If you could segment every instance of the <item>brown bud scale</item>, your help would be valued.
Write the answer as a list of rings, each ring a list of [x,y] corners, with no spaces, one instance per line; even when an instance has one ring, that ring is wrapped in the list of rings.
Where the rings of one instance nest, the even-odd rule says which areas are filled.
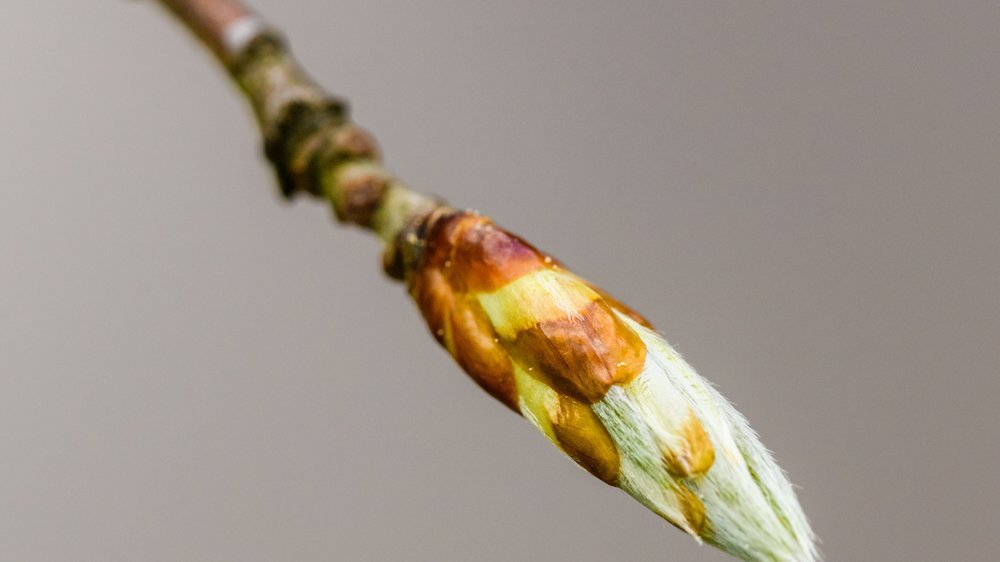
[[[560,392],[590,404],[601,400],[613,384],[627,384],[642,371],[646,356],[646,349],[636,333],[617,318],[605,302],[598,300],[589,303],[574,316],[540,321],[533,327],[518,333],[516,339],[507,343],[512,355],[520,362],[530,367],[529,371]]]
[[[537,379],[566,396],[586,405],[599,401],[614,384],[627,384],[643,370],[647,350],[638,335],[617,316],[611,306],[594,289],[520,238],[496,226],[490,219],[471,212],[452,211],[432,215],[420,229],[424,243],[422,256],[408,277],[410,289],[432,332],[464,368],[481,386],[516,411],[517,398],[512,369],[512,359]],[[497,295],[516,282],[524,286],[522,292],[513,292],[503,304],[510,316],[501,327],[475,300],[483,295]],[[560,298],[548,299],[545,290],[558,290]],[[547,270],[551,279],[534,278]]]
[[[705,505],[695,493],[683,485],[679,485],[675,490],[675,494],[680,502],[680,506],[688,528],[680,527],[681,529],[699,537],[704,537],[706,534],[706,512]]]
[[[484,312],[476,301],[468,297],[463,298],[459,297],[451,317],[451,340],[449,350],[461,367],[485,390],[512,409],[518,411],[516,386],[513,375],[513,366],[509,357],[502,347],[498,344]]]
[[[551,418],[552,428],[559,445],[563,451],[589,472],[610,485],[618,485],[620,466],[619,452],[615,443],[592,409],[587,405],[566,396],[560,396],[558,410]]]
[[[662,457],[666,469],[672,474],[682,477],[689,477],[703,474],[709,470],[715,461],[715,449],[704,427],[692,413],[681,431],[682,438],[680,447],[661,447]]]

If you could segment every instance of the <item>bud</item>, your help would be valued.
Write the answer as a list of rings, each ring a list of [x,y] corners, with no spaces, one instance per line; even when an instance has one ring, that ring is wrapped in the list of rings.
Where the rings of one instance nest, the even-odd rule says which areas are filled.
[[[698,375],[640,315],[479,214],[442,209],[431,213],[409,236],[419,241],[407,269],[407,286],[436,338],[481,387],[535,425],[553,444],[594,476],[629,493],[642,504],[699,541],[708,542],[744,560],[766,562],[810,562],[818,559],[811,530],[787,479],[741,415],[707,381]]]

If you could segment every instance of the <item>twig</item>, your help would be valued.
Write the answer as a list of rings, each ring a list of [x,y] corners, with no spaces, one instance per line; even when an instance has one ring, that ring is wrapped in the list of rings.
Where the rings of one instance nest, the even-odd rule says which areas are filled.
[[[239,21],[249,22],[258,20],[254,18],[248,8],[237,1],[227,0],[216,1],[212,0],[161,0],[162,4],[170,10],[194,33],[204,42],[223,63],[227,65],[232,62],[233,55],[236,55],[242,46],[234,44],[230,36],[234,35],[232,24]]]
[[[606,293],[567,271],[561,264],[476,213],[451,209],[441,202],[407,188],[382,167],[373,138],[349,121],[345,103],[326,95],[297,64],[278,35],[236,0],[160,0],[212,50],[247,96],[257,116],[268,157],[286,197],[304,193],[330,200],[338,220],[372,230],[385,242],[384,267],[391,276],[404,280],[433,334],[463,368],[485,390],[530,421],[563,452],[602,481],[620,488],[685,532],[749,561],[811,562],[818,558],[812,533],[786,477],[739,413],[682,359],[642,317]]]
[[[380,163],[377,145],[370,134],[350,122],[346,103],[327,94],[309,77],[290,53],[279,33],[265,24],[262,19],[237,0],[159,0],[211,50],[246,95],[254,110],[264,139],[264,151],[276,171],[281,191],[289,197],[302,193],[330,200],[338,220],[372,230],[386,243],[384,262],[387,273],[400,280],[405,274],[405,256],[413,254],[421,240],[414,235],[417,225],[433,211],[447,209],[442,202],[414,191],[395,179]]]

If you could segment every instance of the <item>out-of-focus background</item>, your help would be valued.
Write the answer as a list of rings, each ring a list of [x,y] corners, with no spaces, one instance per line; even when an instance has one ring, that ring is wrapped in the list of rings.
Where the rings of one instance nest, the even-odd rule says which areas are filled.
[[[379,137],[391,167],[413,185],[490,214],[645,313],[751,420],[794,482],[830,561],[997,561],[1000,445],[1000,104],[1000,4],[983,2],[404,2],[259,0],[255,6],[288,33],[295,50],[317,79],[353,102],[354,116]],[[0,6],[0,559],[21,561],[632,560],[721,561],[727,556],[697,545],[627,497],[576,468],[525,423],[480,391],[431,340],[402,288],[381,276],[376,241],[360,231],[333,226],[328,209],[310,200],[283,203],[263,158],[250,113],[212,60],[152,2],[21,2]]]

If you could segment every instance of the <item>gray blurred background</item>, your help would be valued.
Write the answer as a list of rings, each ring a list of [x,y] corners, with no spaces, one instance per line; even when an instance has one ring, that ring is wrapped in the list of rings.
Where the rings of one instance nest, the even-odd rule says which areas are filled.
[[[1000,5],[994,2],[380,2],[259,0],[255,5],[290,35],[295,51],[318,79],[353,102],[354,116],[379,137],[391,168],[413,185],[488,213],[645,313],[750,419],[796,484],[830,561],[998,561],[1000,283]],[[322,204],[280,200],[247,108],[207,55],[152,2],[6,2],[0,17],[0,561],[633,560],[725,561],[726,555],[698,546],[626,496],[577,469],[525,423],[480,391],[431,340],[402,288],[381,276],[375,239],[357,230],[337,227]]]

